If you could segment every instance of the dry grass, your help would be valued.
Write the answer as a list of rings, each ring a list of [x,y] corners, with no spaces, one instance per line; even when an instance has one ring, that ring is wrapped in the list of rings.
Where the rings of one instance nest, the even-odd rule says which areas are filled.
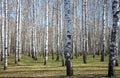
[[[61,60],[59,61],[51,60],[51,56],[49,56],[49,58],[48,65],[46,66],[43,65],[43,58],[41,55],[38,60],[39,61],[33,61],[31,57],[23,55],[22,58],[21,62],[19,62],[16,66],[14,63],[14,56],[12,55],[8,57],[8,69],[4,71],[3,68],[3,62],[0,62],[0,77],[33,77],[50,78],[107,78],[108,64],[108,56],[105,57],[105,62],[100,62],[100,56],[95,56],[97,57],[93,59],[91,55],[88,56],[88,61],[87,59],[88,63],[87,64],[83,64],[82,57],[83,56],[80,56],[76,59],[75,57],[72,62],[73,62],[73,64],[74,76],[70,77],[67,77],[66,74],[66,70],[65,70],[66,68],[61,66]],[[120,76],[120,66],[119,66],[115,68],[116,70],[116,76],[112,78],[119,78]],[[119,61],[120,63],[120,60]]]

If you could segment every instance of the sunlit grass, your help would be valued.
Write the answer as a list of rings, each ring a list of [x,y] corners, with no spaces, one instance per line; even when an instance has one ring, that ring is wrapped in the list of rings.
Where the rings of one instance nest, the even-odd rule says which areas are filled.
[[[61,59],[58,61],[55,60],[57,59],[52,60],[50,55],[49,58],[48,63],[45,67],[43,61],[44,61],[43,56],[39,56],[38,61],[34,61],[31,57],[24,55],[22,55],[22,59],[21,60],[17,65],[15,64],[14,63],[14,55],[10,55],[8,58],[8,69],[4,71],[3,68],[3,62],[0,62],[0,77],[33,77],[50,78],[70,78],[66,76],[66,70],[65,66],[61,66]],[[87,59],[87,64],[83,64],[82,56],[79,56],[76,60],[75,56],[74,59],[72,61],[74,73],[74,76],[70,77],[73,78],[107,78],[108,66],[108,56],[105,57],[105,62],[100,62],[100,56],[95,56],[97,57],[93,58],[92,57],[90,54]],[[116,70],[116,76],[113,78],[119,78],[120,76],[120,66],[119,66],[115,68]],[[119,61],[120,63],[120,60]]]

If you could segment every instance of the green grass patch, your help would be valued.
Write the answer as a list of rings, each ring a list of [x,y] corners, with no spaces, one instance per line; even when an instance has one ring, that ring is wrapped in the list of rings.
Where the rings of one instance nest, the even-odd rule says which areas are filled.
[[[61,56],[59,61],[56,61],[56,59],[52,60],[51,56],[49,56],[48,64],[45,67],[44,64],[44,60],[42,56],[39,56],[38,61],[34,61],[31,57],[24,55],[22,55],[22,58],[21,61],[17,64],[18,65],[14,64],[14,55],[10,55],[8,58],[8,69],[4,71],[3,68],[3,61],[1,62],[0,60],[0,77],[33,77],[50,78],[69,78],[69,77],[66,76],[66,70],[65,66],[61,66]],[[105,57],[105,62],[100,62],[100,56],[95,56],[97,57],[93,58],[92,57],[90,54],[87,59],[87,64],[84,64],[82,58],[82,56],[79,56],[76,60],[75,56],[74,59],[72,61],[74,74],[71,78],[107,78],[108,68],[108,56]],[[120,66],[119,66],[115,68],[116,72],[115,71],[116,75],[115,77],[112,78],[119,78],[120,76]],[[120,64],[120,59],[119,62]]]

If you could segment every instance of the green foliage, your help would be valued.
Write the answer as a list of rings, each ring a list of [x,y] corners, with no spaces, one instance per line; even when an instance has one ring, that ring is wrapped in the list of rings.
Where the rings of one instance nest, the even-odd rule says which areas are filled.
[[[22,58],[20,62],[16,65],[14,63],[14,55],[12,55],[8,57],[8,69],[4,71],[3,64],[4,63],[0,61],[0,77],[33,77],[50,78],[70,78],[66,76],[66,70],[65,65],[63,68],[62,66],[61,59],[60,61],[52,60],[52,58],[53,57],[49,56],[48,65],[44,66],[44,60],[42,56],[39,56],[38,61],[34,61],[31,57],[24,55],[22,55]],[[82,58],[82,56],[79,56],[76,60],[75,56],[73,60],[72,59],[73,66],[74,76],[70,77],[71,78],[102,78],[100,77],[105,78],[107,78],[108,64],[108,56],[105,57],[105,62],[100,62],[100,56],[96,56],[96,58],[92,58],[91,54],[90,56],[89,54],[87,62],[89,63],[85,64],[84,65]],[[116,68],[116,78],[120,77],[120,66],[119,66],[117,67]],[[120,60],[119,61],[120,63]]]

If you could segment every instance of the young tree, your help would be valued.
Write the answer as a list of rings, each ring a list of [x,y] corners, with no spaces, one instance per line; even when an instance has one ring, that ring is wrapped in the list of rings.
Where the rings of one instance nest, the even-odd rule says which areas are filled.
[[[103,10],[102,19],[102,23],[103,27],[102,30],[103,38],[102,36],[103,40],[102,38],[103,42],[103,46],[102,49],[103,47],[101,54],[101,62],[104,62],[105,51],[106,45],[105,43],[106,39],[105,41],[106,32],[105,34],[106,30],[105,32],[106,26],[106,22],[107,24],[106,19],[106,9],[105,11],[106,7],[106,0],[102,0],[103,4]]]
[[[21,23],[21,14],[22,16],[21,11],[21,0],[19,0],[19,5],[18,3],[19,7],[19,21],[18,34],[18,44],[19,42],[18,46],[18,50],[19,48],[18,53],[18,61],[22,60],[21,59],[21,49],[22,51],[21,42],[21,26],[22,28]]]
[[[54,5],[55,5],[53,0],[52,11],[52,59],[54,59],[54,54],[55,50],[54,47],[55,49],[54,43],[55,38],[54,40],[55,33],[53,21],[54,19]]]
[[[88,39],[87,34],[87,0],[83,0],[84,5],[81,5],[85,7],[83,8],[84,14],[84,21],[85,21],[83,25],[83,30],[84,28],[83,33],[83,62],[86,63],[87,63],[87,43],[88,45],[87,40],[88,40],[87,37]]]
[[[20,0],[17,0],[17,4],[16,15],[16,45],[15,58],[15,64],[19,63],[18,62],[18,58],[19,50],[19,9],[20,5],[18,4],[20,4]]]
[[[49,25],[48,21],[49,17],[48,19],[48,14],[49,8],[48,10],[49,6],[49,0],[47,0],[46,3],[47,7],[46,5],[46,19],[47,17],[46,22],[47,25],[44,27],[46,28],[45,35],[45,47],[44,60],[44,65],[47,65],[48,57],[48,25]]]
[[[33,11],[34,9],[33,15],[34,21],[33,19],[33,24],[35,28],[34,33],[34,37],[35,43],[34,41],[35,53],[34,57],[35,55],[34,59],[37,60],[38,58],[38,54],[37,43],[38,45],[37,40],[37,30],[36,23],[37,19],[36,21],[37,17],[36,16],[37,12],[37,8],[35,7],[37,7],[36,0],[32,0],[34,1],[33,4]]]
[[[7,68],[7,57],[8,47],[7,43],[8,45],[8,17],[7,19],[8,6],[6,5],[8,5],[7,1],[9,0],[5,0],[5,45],[4,58],[4,70],[8,69]]]
[[[57,28],[57,56],[56,60],[59,61],[59,57],[60,51],[59,53],[60,49],[60,32],[59,34],[60,30],[59,26],[60,28],[59,23],[59,9],[58,11],[59,7],[59,0],[57,0],[56,5],[57,5],[56,9],[57,8],[56,12],[57,10],[56,15]]]
[[[67,76],[72,76],[73,74],[72,64],[71,57],[72,48],[71,37],[71,25],[70,12],[70,0],[65,0],[65,14],[67,27],[66,38],[66,43],[65,50],[66,64],[66,70]]]
[[[35,0],[33,0],[33,20],[32,33],[32,57],[35,61],[35,49],[36,51],[35,46],[35,32],[36,34],[35,29],[36,31],[35,22]]]
[[[2,0],[1,4],[2,6],[2,37],[1,35],[2,39],[2,48],[1,57],[1,61],[3,61],[4,57],[5,46],[4,39],[4,31],[5,33],[4,26],[4,0]]]
[[[60,37],[61,45],[60,49],[61,47],[62,59],[62,66],[64,66],[65,65],[64,60],[64,56],[63,43],[63,4],[64,6],[63,0],[61,0],[61,25],[60,29],[61,27],[60,33]]]
[[[76,20],[75,13],[78,13],[76,12],[78,11],[74,9],[76,9],[77,1],[75,0],[73,2],[73,40],[72,47],[73,45],[72,51],[73,49],[73,53],[72,58],[75,52],[76,59],[78,56],[78,54],[76,50],[76,22],[75,18]],[[76,15],[77,15],[77,14],[76,14]]]
[[[111,40],[110,45],[110,49],[109,54],[110,52],[109,57],[109,61],[108,72],[108,76],[110,76],[110,77],[115,75],[115,71],[114,66],[115,68],[116,53],[116,35],[118,31],[117,28],[118,30],[118,23],[119,19],[120,7],[119,3],[120,1],[118,0],[113,0],[112,3],[112,9],[113,13],[112,11],[113,15],[113,24],[111,34]]]

